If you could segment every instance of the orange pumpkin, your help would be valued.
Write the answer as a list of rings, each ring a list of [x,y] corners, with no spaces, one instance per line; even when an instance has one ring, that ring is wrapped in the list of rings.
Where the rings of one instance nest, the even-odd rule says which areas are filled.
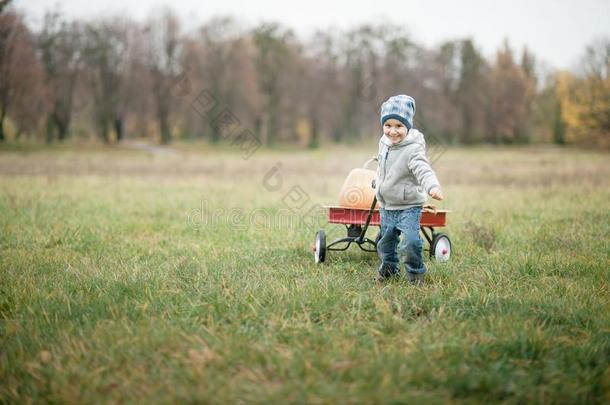
[[[339,206],[348,208],[365,209],[370,209],[375,193],[375,189],[372,188],[372,182],[376,176],[376,172],[372,170],[361,168],[358,168],[351,170],[343,185],[339,194]],[[377,202],[376,208],[378,208],[378,204]]]

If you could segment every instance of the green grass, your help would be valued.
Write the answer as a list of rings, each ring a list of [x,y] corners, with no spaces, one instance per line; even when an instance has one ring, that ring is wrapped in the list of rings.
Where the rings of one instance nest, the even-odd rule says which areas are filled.
[[[610,262],[610,166],[607,155],[565,149],[539,148],[448,150],[435,164],[447,198],[440,206],[452,210],[447,227],[455,252],[449,264],[428,263],[429,275],[423,288],[399,281],[380,286],[373,284],[377,255],[354,250],[329,253],[327,264],[315,265],[310,249],[316,229],[323,227],[332,238],[344,235],[341,226],[328,224],[319,216],[298,222],[313,204],[334,204],[344,177],[376,151],[335,147],[325,151],[259,151],[246,161],[230,150],[180,150],[166,155],[114,149],[3,150],[0,157],[0,402],[236,402],[391,403],[410,402],[607,403],[610,399],[610,307],[608,286]],[[310,200],[289,216],[281,199],[295,186],[300,186]],[[280,189],[272,192],[262,185],[266,173],[279,161]]]

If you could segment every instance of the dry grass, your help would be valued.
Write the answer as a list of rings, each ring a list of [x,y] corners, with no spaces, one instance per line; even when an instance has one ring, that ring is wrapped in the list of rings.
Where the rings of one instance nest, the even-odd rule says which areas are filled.
[[[608,314],[610,161],[605,154],[553,148],[475,149],[449,150],[434,164],[448,198],[439,206],[452,210],[447,230],[454,244],[454,257],[446,264],[429,263],[429,277],[421,289],[400,281],[379,287],[372,283],[377,257],[357,251],[330,254],[324,266],[315,266],[309,249],[316,229],[323,226],[332,238],[345,232],[340,227],[326,224],[323,217],[307,223],[277,221],[292,203],[297,218],[307,218],[307,210],[317,204],[335,203],[340,186],[350,169],[361,165],[375,150],[339,147],[313,152],[260,150],[246,161],[229,148],[188,149],[179,145],[172,154],[116,149],[91,149],[81,152],[68,148],[0,151],[0,402],[275,402],[478,402],[601,403],[610,400],[610,319]],[[273,188],[266,176],[278,167]]]

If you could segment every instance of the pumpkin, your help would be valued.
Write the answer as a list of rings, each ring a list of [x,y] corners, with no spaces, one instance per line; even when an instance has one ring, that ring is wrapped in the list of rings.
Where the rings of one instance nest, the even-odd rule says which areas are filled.
[[[375,195],[375,189],[372,188],[372,182],[376,176],[376,172],[373,170],[362,168],[357,168],[352,170],[351,170],[344,183],[339,194],[339,206],[348,208],[363,209],[370,209],[372,203]],[[378,204],[377,202],[376,208],[378,208]]]

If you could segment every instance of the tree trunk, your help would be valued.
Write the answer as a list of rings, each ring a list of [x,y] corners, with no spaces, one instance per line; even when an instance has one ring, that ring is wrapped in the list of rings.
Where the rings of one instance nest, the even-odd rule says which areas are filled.
[[[161,136],[161,144],[165,145],[170,143],[171,141],[171,133],[169,127],[168,119],[166,115],[167,114],[160,114],[159,117],[159,121]]]
[[[463,102],[461,110],[462,124],[460,136],[460,144],[471,144],[473,139],[472,134],[473,123],[469,107]]]
[[[110,143],[109,134],[109,130],[107,121],[103,120],[99,125],[99,135],[105,145]]]
[[[343,135],[340,128],[339,129],[337,125],[336,124],[333,130],[332,135],[333,142],[338,144],[339,143],[342,141]]]
[[[254,125],[255,127],[255,134],[258,140],[264,139],[263,136],[263,129],[262,131],[263,125],[263,121],[261,117],[259,116],[258,115],[255,119]]]
[[[67,132],[68,125],[65,121],[64,123],[61,119],[56,118],[55,122],[58,129],[58,139],[60,142],[65,140],[68,136],[68,130]]]
[[[207,126],[209,128],[210,132],[210,139],[212,143],[212,144],[216,144],[219,142],[220,138],[220,132],[219,134],[220,129],[218,125],[208,123]]]
[[[54,127],[53,120],[51,115],[50,114],[47,118],[46,135],[46,143],[49,144],[53,142],[54,140]]]
[[[0,142],[4,142],[6,139],[4,128],[4,122],[5,114],[3,111],[2,114],[0,116]]]
[[[267,145],[272,147],[275,143],[277,138],[278,124],[279,100],[277,96],[272,94],[268,105],[267,124]]]
[[[564,123],[562,119],[562,114],[561,105],[558,101],[556,104],[556,110],[554,119],[553,132],[553,140],[555,144],[561,145],[565,145],[565,127]]]
[[[114,126],[116,137],[117,142],[121,142],[124,138],[123,121],[124,120],[121,117],[115,118],[114,122]]]
[[[315,149],[319,147],[319,126],[318,121],[316,116],[312,113],[310,117],[311,123],[311,135],[308,147],[310,149]]]

